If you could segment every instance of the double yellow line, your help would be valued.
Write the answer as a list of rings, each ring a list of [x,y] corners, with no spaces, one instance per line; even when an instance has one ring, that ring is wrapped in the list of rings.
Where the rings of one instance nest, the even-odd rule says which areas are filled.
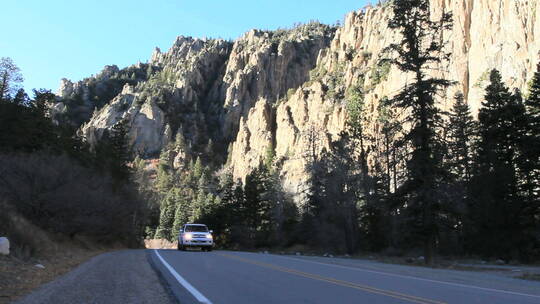
[[[428,299],[421,298],[392,291],[385,290],[346,281],[338,280],[333,278],[325,277],[292,269],[252,260],[224,253],[217,253],[218,255],[243,262],[260,266],[287,273],[293,274],[299,276],[330,283],[337,285],[351,288],[375,294],[382,295],[420,304],[446,304],[446,303]]]

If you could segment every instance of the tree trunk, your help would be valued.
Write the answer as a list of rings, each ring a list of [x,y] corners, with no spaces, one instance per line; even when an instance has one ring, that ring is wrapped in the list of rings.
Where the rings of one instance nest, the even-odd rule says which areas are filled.
[[[433,232],[430,232],[429,235],[425,241],[424,247],[425,261],[426,265],[431,266],[435,265],[434,264],[435,254],[435,245],[436,247],[435,240],[435,236]]]

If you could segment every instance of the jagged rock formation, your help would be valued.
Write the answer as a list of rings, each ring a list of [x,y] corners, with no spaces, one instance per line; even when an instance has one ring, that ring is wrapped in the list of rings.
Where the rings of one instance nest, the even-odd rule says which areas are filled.
[[[152,70],[149,74],[147,81],[141,82],[134,86],[126,85],[120,94],[93,115],[92,119],[81,127],[81,132],[91,144],[96,144],[101,138],[105,131],[109,130],[120,120],[128,121],[130,143],[134,151],[143,156],[150,156],[158,154],[168,144],[179,129],[184,130],[183,135],[189,137],[193,143],[207,143],[210,125],[207,121],[217,120],[216,113],[220,106],[207,98],[215,80],[222,70],[222,66],[230,52],[231,44],[223,40],[204,40],[185,37],[178,37],[172,48],[166,53],[161,53],[159,49],[155,50],[149,65]]]
[[[293,193],[301,193],[304,188],[305,155],[311,147],[313,139],[309,134],[318,133],[316,146],[319,152],[328,145],[345,128],[347,92],[354,87],[360,87],[364,92],[366,129],[375,140],[379,138],[378,111],[379,101],[398,92],[407,80],[407,76],[392,67],[378,64],[384,47],[399,38],[386,26],[391,14],[391,7],[385,6],[351,13],[347,16],[343,27],[338,29],[329,48],[322,51],[316,67],[311,74],[311,79],[278,106],[275,118],[266,116],[264,106],[257,103],[239,131],[233,150],[231,160],[235,176],[243,176],[259,163],[264,154],[263,148],[270,145],[271,133],[275,136],[276,157],[282,161],[282,179],[285,189]],[[473,111],[477,112],[483,100],[487,72],[494,68],[499,69],[508,85],[526,91],[526,83],[532,76],[540,49],[540,10],[536,1],[514,0],[491,1],[487,0],[468,0],[464,1],[432,0],[434,12],[453,11],[455,23],[453,30],[446,33],[444,39],[448,41],[447,50],[452,54],[450,61],[437,72],[458,83],[447,91],[440,101],[444,108],[449,108],[457,91],[463,92]]]
[[[157,155],[173,138],[180,137],[188,146],[175,161],[176,168],[191,157],[208,152],[207,146],[210,139],[214,146],[211,156],[232,167],[234,176],[242,178],[263,160],[270,146],[282,166],[281,176],[285,189],[293,193],[303,192],[305,155],[312,147],[315,133],[318,153],[337,138],[346,125],[346,105],[349,92],[357,87],[364,92],[366,130],[378,141],[379,100],[397,93],[409,78],[391,66],[378,64],[384,47],[400,38],[386,26],[391,14],[391,6],[385,5],[348,14],[343,25],[337,29],[314,23],[283,31],[250,31],[233,43],[221,40],[204,40],[180,37],[166,54],[156,49],[149,63],[138,68],[149,71],[133,83],[124,83],[111,101],[101,106],[92,103],[92,93],[88,85],[63,81],[59,94],[63,98],[76,95],[85,107],[99,108],[80,130],[93,145],[121,118],[129,121],[131,141],[134,151],[147,156]],[[524,90],[540,57],[540,4],[534,0],[432,0],[432,8],[435,14],[452,11],[455,20],[453,29],[443,34],[451,60],[433,71],[457,82],[440,100],[443,107],[449,107],[455,92],[462,91],[475,113],[481,105],[488,71],[497,67],[509,86]],[[122,71],[108,71],[98,78],[105,79]],[[55,106],[61,111],[68,102]]]
[[[313,23],[289,31],[283,30],[273,32],[252,30],[235,42],[222,81],[214,95],[216,99],[223,100],[224,115],[223,120],[223,132],[225,137],[235,139],[241,117],[246,118],[250,110],[259,99],[264,99],[271,104],[286,95],[288,90],[296,88],[309,79],[309,72],[315,65],[320,50],[326,48],[329,44],[333,29],[324,25]]]
[[[68,123],[76,127],[89,120],[92,116],[94,111],[102,107],[121,92],[125,84],[135,85],[148,79],[148,64],[138,63],[121,70],[115,65],[107,66],[98,74],[78,82],[74,83],[64,78],[61,82],[57,95],[59,99],[57,103],[51,106],[51,114],[54,120],[58,123]]]

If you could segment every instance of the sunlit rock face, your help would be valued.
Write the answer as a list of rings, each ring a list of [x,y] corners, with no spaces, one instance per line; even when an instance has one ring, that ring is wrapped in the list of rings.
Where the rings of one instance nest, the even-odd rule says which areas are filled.
[[[90,121],[81,127],[81,132],[90,144],[95,145],[102,137],[105,131],[110,131],[115,124],[122,120],[127,121],[129,141],[134,152],[143,156],[154,156],[167,146],[178,130],[183,128],[190,139],[195,142],[204,141],[208,136],[206,126],[206,113],[210,115],[213,108],[220,109],[220,103],[209,104],[207,98],[208,93],[212,88],[218,76],[222,74],[223,66],[230,52],[231,43],[223,40],[207,40],[195,39],[181,36],[177,38],[174,44],[168,52],[162,54],[159,48],[155,50],[148,65],[147,80],[140,82],[133,86],[126,84],[123,88],[121,93],[100,109],[94,113]]]
[[[207,152],[202,148],[211,140],[215,146],[211,157],[220,157],[237,178],[243,178],[266,157],[270,146],[281,166],[281,177],[285,189],[295,195],[305,190],[305,155],[316,147],[316,154],[330,147],[330,142],[337,139],[346,126],[346,108],[348,91],[360,87],[365,93],[365,129],[374,141],[380,140],[380,132],[378,107],[381,99],[395,95],[412,78],[391,67],[378,65],[379,60],[385,56],[382,50],[391,43],[400,40],[399,36],[386,25],[393,12],[388,4],[349,13],[342,25],[336,28],[314,23],[288,30],[268,31],[251,30],[234,42],[219,40],[179,37],[167,52],[156,49],[148,63],[135,67],[135,80],[123,85],[120,92],[101,106],[93,106],[91,81],[76,84],[63,79],[58,95],[62,98],[77,95],[82,107],[91,108],[93,113],[79,131],[93,145],[121,119],[128,120],[130,142],[133,150],[142,155],[158,155],[180,132],[188,147],[174,161],[174,167],[182,167],[182,163]],[[489,70],[497,68],[508,86],[525,91],[540,57],[540,2],[533,0],[431,0],[434,17],[448,11],[453,13],[454,27],[443,34],[447,51],[451,54],[449,62],[434,68],[431,75],[444,77],[457,82],[438,99],[440,106],[448,110],[457,91],[462,92],[475,114],[481,106]],[[97,78],[104,83],[109,83],[124,70],[108,66]],[[63,112],[70,102],[64,102],[57,110]],[[317,143],[313,145],[314,132]]]
[[[251,109],[246,120],[242,121],[231,156],[234,175],[244,177],[250,170],[258,165],[265,155],[265,148],[271,144],[275,147],[276,156],[282,163],[282,179],[285,189],[294,194],[301,193],[306,188],[305,156],[311,148],[313,129],[318,134],[316,147],[319,152],[329,147],[330,141],[337,139],[346,126],[346,92],[355,85],[365,90],[365,122],[368,135],[376,141],[380,139],[377,108],[381,99],[395,95],[411,78],[392,67],[380,77],[376,75],[378,61],[383,57],[382,50],[391,43],[398,41],[399,36],[386,25],[392,14],[391,7],[382,6],[348,14],[342,27],[337,30],[329,48],[321,50],[316,65],[309,80],[301,85],[299,89],[279,103],[273,117],[266,117],[263,105],[258,103]],[[431,75],[440,76],[456,81],[456,85],[448,89],[439,100],[441,107],[447,109],[451,106],[455,92],[463,92],[475,115],[482,104],[488,71],[495,68],[501,71],[504,81],[511,87],[525,91],[539,58],[540,44],[540,6],[537,1],[517,0],[492,1],[488,0],[433,0],[432,9],[435,16],[445,12],[453,12],[454,28],[445,32],[446,50],[451,54],[449,62],[440,67]]]

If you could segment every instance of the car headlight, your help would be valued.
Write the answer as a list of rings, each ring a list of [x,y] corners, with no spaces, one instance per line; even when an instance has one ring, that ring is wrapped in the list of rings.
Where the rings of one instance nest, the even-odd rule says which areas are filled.
[[[184,239],[187,240],[191,240],[192,238],[192,234],[191,233],[187,233],[184,235]]]
[[[212,234],[206,234],[206,238],[212,239],[212,237],[213,239]]]

